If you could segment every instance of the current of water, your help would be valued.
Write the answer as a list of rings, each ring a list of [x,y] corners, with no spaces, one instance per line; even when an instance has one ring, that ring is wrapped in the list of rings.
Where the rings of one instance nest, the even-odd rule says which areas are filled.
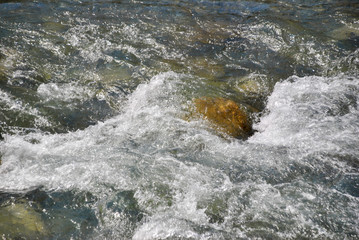
[[[149,1],[111,0],[57,1],[47,0],[31,1],[1,0],[0,5],[0,162],[0,236],[4,239],[224,239],[358,239],[359,232],[359,2],[354,0],[284,0],[218,1],[202,0]],[[186,115],[192,107],[192,99],[204,96],[229,98],[248,107],[255,133],[246,140],[220,135],[204,120],[187,121]]]

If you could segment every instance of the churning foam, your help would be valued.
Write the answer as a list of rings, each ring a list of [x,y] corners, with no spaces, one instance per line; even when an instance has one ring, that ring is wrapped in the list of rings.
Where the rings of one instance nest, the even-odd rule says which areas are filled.
[[[274,145],[296,147],[301,147],[315,151],[323,150],[334,151],[347,151],[358,150],[359,142],[357,135],[359,131],[359,113],[358,109],[359,99],[359,79],[355,78],[342,76],[329,78],[312,76],[302,78],[296,77],[292,77],[280,83],[277,83],[272,94],[268,99],[266,113],[254,127],[258,132],[248,141],[252,143],[261,143],[269,145]]]
[[[335,154],[357,155],[359,143],[357,137],[359,129],[358,112],[359,79],[342,76],[330,78],[320,77],[292,77],[276,85],[272,94],[268,99],[266,112],[255,126],[257,133],[246,141],[223,139],[210,132],[198,122],[188,122],[181,119],[185,100],[180,89],[192,83],[183,80],[186,76],[170,72],[160,74],[152,78],[150,82],[141,85],[129,96],[126,106],[118,116],[81,131],[51,135],[32,133],[23,136],[9,135],[0,144],[3,163],[0,167],[0,189],[5,191],[26,189],[42,185],[46,189],[66,191],[75,189],[94,193],[99,200],[92,207],[114,200],[114,191],[132,191],[134,200],[138,206],[146,215],[135,227],[129,224],[126,214],[121,214],[110,208],[104,210],[107,215],[103,218],[97,234],[101,235],[101,228],[112,232],[112,237],[120,237],[115,229],[128,229],[132,226],[134,239],[178,238],[213,239],[224,239],[236,237],[248,238],[250,232],[258,230],[273,233],[273,228],[278,230],[276,237],[293,238],[305,230],[311,231],[314,237],[337,237],[324,225],[335,226],[339,220],[343,222],[343,231],[349,231],[359,222],[353,216],[359,212],[356,207],[358,202],[345,187],[338,176],[346,177],[351,168],[331,157]],[[317,219],[323,204],[327,206],[326,211],[328,218],[324,220]]]

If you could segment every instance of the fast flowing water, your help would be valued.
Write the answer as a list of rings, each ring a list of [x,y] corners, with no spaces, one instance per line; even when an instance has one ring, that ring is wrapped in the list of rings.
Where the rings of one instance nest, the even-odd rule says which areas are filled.
[[[154,1],[103,0],[99,1],[31,1],[1,0],[0,5],[0,109],[1,132],[0,199],[0,236],[5,239],[144,239],[358,239],[359,235],[359,5],[357,0],[205,1],[194,0]],[[225,137],[212,130],[205,120],[186,120],[193,99],[201,96],[224,97],[246,105],[254,123],[255,134],[245,140]]]

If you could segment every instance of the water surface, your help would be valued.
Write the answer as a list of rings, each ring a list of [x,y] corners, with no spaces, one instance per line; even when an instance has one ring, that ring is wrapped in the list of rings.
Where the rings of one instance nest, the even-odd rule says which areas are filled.
[[[0,155],[0,236],[4,238],[47,239],[353,239],[359,238],[359,109],[359,22],[357,1],[309,1],[304,0],[262,1],[114,1],[0,1]],[[213,130],[205,120],[186,121],[186,116],[192,107],[192,99],[204,96],[228,98],[246,106],[254,124],[255,134],[245,140],[222,135]],[[15,212],[19,212],[39,225],[27,225],[16,218]]]

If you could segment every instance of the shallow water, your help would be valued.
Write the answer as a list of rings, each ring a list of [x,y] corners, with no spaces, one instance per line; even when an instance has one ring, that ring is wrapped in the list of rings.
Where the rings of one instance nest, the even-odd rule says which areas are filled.
[[[359,32],[358,3],[354,1],[184,1],[0,1],[0,119],[1,123],[0,208],[0,234],[3,238],[50,239],[354,239],[359,238],[359,111]],[[255,134],[244,140],[218,134],[203,120],[186,121],[186,116],[192,107],[192,99],[201,96],[224,97],[245,105],[254,123]],[[21,211],[22,217],[40,221],[38,226],[26,225],[13,215],[14,211]],[[8,225],[10,215],[14,225]]]

